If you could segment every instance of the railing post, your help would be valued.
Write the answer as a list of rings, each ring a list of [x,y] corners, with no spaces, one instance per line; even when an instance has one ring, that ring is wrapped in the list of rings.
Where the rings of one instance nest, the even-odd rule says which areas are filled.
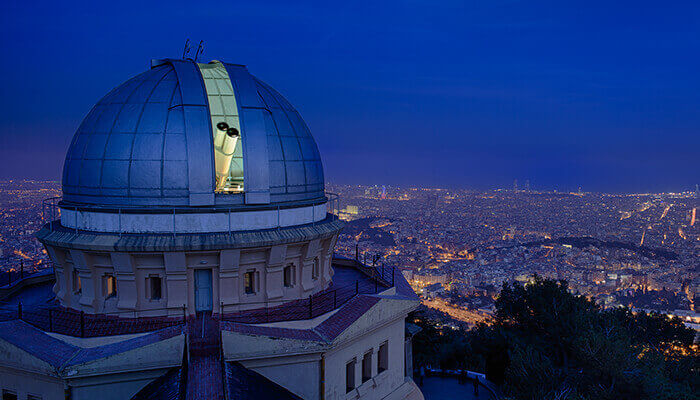
[[[337,307],[337,289],[332,293],[334,293],[333,308],[334,311]]]
[[[48,331],[51,332],[53,331],[52,316],[53,313],[51,308],[49,308],[48,311],[49,327]]]
[[[223,317],[224,311],[224,303],[222,300],[220,303],[220,313]]]
[[[392,280],[391,278],[392,287],[394,287],[395,283],[394,278],[395,280],[395,268],[396,267],[392,266]]]
[[[312,300],[313,296],[311,294],[309,297],[309,319],[311,319],[313,314],[313,308],[312,310],[313,305]]]
[[[375,294],[378,293],[378,283],[379,279],[377,278],[374,279],[375,283]]]
[[[355,285],[355,290],[357,296],[359,293],[359,280],[356,280]]]
[[[85,337],[85,330],[84,311],[80,311],[80,337],[83,338]]]
[[[182,305],[183,317],[183,323],[186,323],[187,321],[186,309],[186,305],[184,304]]]
[[[22,304],[20,301],[18,304],[18,319],[22,320]]]

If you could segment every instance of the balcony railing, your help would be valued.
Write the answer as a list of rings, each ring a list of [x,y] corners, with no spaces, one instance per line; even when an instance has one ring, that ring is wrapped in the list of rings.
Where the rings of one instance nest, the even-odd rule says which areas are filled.
[[[0,321],[21,320],[45,331],[78,337],[94,337],[147,332],[186,323],[189,316],[184,304],[181,310],[170,308],[162,308],[139,311],[130,310],[107,314],[91,314],[62,307],[56,303],[26,306],[19,303],[15,306],[0,306]],[[362,294],[375,294],[394,286],[394,282],[396,271],[394,267],[374,267],[366,266],[354,260],[343,260],[343,263],[351,264],[366,275],[367,279],[356,280],[353,284],[349,284],[339,287],[331,285],[328,289],[304,299],[295,300],[274,306],[263,306],[244,311],[226,312],[226,308],[231,308],[235,305],[220,304],[224,312],[215,316],[225,321],[253,324],[311,319],[337,309],[355,297]],[[137,317],[140,312],[164,313],[169,316],[147,317]],[[234,306],[249,306],[251,303],[239,303]]]
[[[5,289],[13,286],[25,279],[41,274],[53,273],[54,263],[48,260],[21,260],[16,262],[8,264],[4,264],[5,271],[0,271],[0,289]],[[2,300],[1,295],[0,300]]]

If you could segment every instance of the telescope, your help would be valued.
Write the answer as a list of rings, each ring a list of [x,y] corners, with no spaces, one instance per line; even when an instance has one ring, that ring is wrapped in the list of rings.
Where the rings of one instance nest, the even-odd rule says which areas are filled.
[[[217,178],[217,186],[222,189],[231,172],[232,160],[237,144],[240,138],[240,132],[235,127],[231,127],[225,122],[219,122],[216,126],[216,131],[214,139],[215,153],[215,166]],[[235,176],[242,175],[242,171],[240,171],[240,166],[236,165]]]

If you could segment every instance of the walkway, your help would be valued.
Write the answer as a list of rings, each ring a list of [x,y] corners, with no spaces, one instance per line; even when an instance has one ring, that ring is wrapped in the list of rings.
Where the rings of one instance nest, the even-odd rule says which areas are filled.
[[[221,349],[219,323],[217,319],[213,318],[210,312],[198,313],[196,317],[188,318],[189,352],[189,362],[187,370],[187,400],[203,399],[210,400],[225,400],[223,380],[223,366],[221,358]]]

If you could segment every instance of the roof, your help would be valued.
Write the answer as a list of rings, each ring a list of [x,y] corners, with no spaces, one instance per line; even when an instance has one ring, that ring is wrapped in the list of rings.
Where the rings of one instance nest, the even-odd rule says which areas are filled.
[[[225,365],[227,391],[229,399],[248,400],[268,399],[291,400],[301,400],[301,398],[279,385],[260,374],[244,367],[240,363],[234,362],[228,362]]]
[[[324,194],[323,168],[317,146],[301,116],[288,101],[272,88],[249,73],[245,66],[222,63],[230,79],[229,89],[235,91],[235,101],[228,117],[240,122],[244,193],[228,194],[215,193],[215,154],[212,123],[214,118],[224,118],[220,105],[213,100],[211,83],[205,84],[201,70],[207,69],[189,60],[168,59],[154,63],[154,67],[122,83],[97,102],[82,122],[74,136],[66,157],[63,173],[63,200],[68,203],[121,206],[199,206],[261,204],[301,201],[322,198]]]

